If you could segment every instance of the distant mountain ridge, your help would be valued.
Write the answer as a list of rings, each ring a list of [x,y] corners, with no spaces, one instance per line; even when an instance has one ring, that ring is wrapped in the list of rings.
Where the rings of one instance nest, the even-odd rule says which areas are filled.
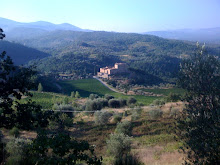
[[[48,22],[44,21],[40,21],[27,23],[23,23],[15,21],[0,17],[0,24],[1,28],[3,28],[6,32],[11,30],[15,28],[35,28],[48,31],[63,30],[80,31],[90,31],[92,30],[88,30],[82,29],[78,27],[67,23],[59,24],[55,24]]]
[[[217,27],[215,28],[194,29],[181,29],[177,30],[161,31],[154,31],[143,33],[144,34],[148,34],[158,36],[163,38],[181,40],[195,41],[204,42],[218,44],[220,44],[220,27]]]
[[[55,24],[48,22],[44,21],[40,21],[28,23],[23,23],[7,19],[3,18],[0,17],[0,29],[1,27],[4,31],[6,35],[6,40],[15,41],[19,40],[20,39],[25,39],[34,37],[47,34],[49,32],[58,31],[56,30],[69,31],[75,31],[90,32],[93,30],[82,29],[73,25],[67,23],[59,24]]]

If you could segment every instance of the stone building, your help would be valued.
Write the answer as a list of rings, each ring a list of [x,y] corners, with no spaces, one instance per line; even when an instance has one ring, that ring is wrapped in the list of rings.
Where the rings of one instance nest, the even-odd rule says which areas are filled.
[[[107,66],[103,68],[100,68],[100,72],[98,72],[97,76],[103,78],[107,78],[107,79],[111,77],[109,76],[120,74],[129,72],[128,71],[128,67],[126,63],[115,63],[114,67],[107,67]]]

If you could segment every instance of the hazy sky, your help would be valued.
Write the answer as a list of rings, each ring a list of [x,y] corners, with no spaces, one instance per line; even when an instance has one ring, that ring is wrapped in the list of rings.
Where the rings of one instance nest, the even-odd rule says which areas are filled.
[[[199,28],[220,27],[220,0],[0,0],[1,9],[0,10],[0,17],[6,18],[21,22],[33,22],[42,20],[58,24],[59,23],[69,23],[84,29],[124,32],[144,32],[158,30],[167,30],[189,28]]]

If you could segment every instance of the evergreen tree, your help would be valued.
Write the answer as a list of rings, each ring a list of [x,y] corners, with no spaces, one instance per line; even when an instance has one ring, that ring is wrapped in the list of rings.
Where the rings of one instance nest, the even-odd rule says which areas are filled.
[[[75,94],[73,90],[71,93],[71,97],[74,98],[75,96]]]
[[[38,92],[43,92],[43,87],[41,83],[39,83],[38,88]]]
[[[80,98],[80,95],[78,91],[76,91],[75,94],[75,98]]]

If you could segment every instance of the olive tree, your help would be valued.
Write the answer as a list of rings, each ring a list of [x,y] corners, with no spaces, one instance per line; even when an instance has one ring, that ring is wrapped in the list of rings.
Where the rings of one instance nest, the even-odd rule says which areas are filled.
[[[201,47],[197,44],[198,49],[196,53],[190,58],[185,60],[181,63],[181,67],[180,74],[178,82],[180,86],[187,91],[185,99],[187,103],[186,107],[181,117],[178,121],[177,127],[178,129],[177,134],[185,143],[185,149],[183,150],[187,155],[186,164],[220,164],[220,64],[218,58],[207,54],[204,46]]]

